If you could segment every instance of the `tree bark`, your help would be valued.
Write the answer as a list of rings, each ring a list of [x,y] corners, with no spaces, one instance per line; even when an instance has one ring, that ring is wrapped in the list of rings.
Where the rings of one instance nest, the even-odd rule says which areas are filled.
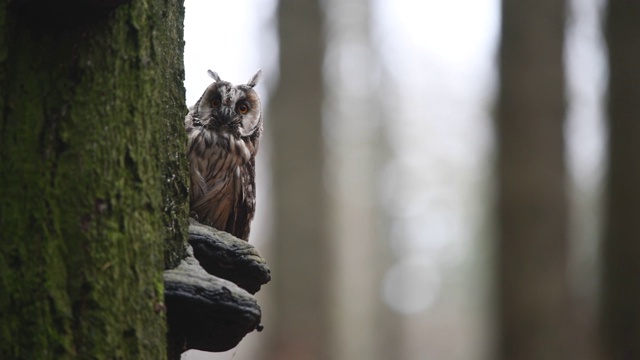
[[[166,329],[163,302],[163,269],[175,267],[184,255],[187,226],[187,188],[183,120],[185,112],[183,81],[183,4],[181,0],[88,1],[0,1],[0,221],[0,339],[0,358],[7,359],[161,359],[166,358]]]
[[[500,84],[497,122],[498,162],[498,301],[499,333],[498,358],[513,360],[550,360],[573,359],[568,344],[570,331],[569,296],[567,273],[567,202],[563,131],[565,108],[563,61],[565,2],[556,0],[504,0],[502,4],[502,39],[500,51]]]
[[[640,223],[637,218],[640,213],[640,165],[637,158],[640,153],[640,109],[637,104],[640,97],[640,70],[638,66],[640,59],[640,24],[637,17],[640,12],[640,3],[634,1],[609,0],[606,18],[606,37],[608,45],[609,63],[609,94],[608,98],[609,132],[609,170],[606,188],[606,199],[604,237],[602,247],[603,255],[603,294],[600,313],[602,334],[606,359],[640,359]]]

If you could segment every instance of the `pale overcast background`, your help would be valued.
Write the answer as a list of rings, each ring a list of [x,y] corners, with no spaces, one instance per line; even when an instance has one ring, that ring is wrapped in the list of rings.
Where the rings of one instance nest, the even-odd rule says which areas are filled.
[[[387,166],[382,197],[389,209],[392,222],[389,245],[397,260],[380,282],[380,294],[391,308],[415,322],[408,327],[418,332],[427,321],[443,289],[465,285],[452,273],[473,278],[471,262],[477,261],[478,237],[487,219],[493,149],[492,111],[496,72],[495,57],[499,27],[499,0],[372,0],[372,38],[384,69],[397,89],[409,89],[397,105],[397,126],[390,127],[393,158]],[[568,22],[567,53],[566,57],[569,101],[567,126],[568,156],[574,191],[574,241],[579,242],[574,258],[577,277],[593,268],[598,222],[584,223],[584,219],[594,218],[591,207],[581,206],[580,194],[592,199],[602,179],[604,142],[602,96],[606,76],[601,36],[597,28],[600,0],[573,0]],[[243,84],[258,69],[262,69],[265,81],[257,87],[264,100],[277,81],[277,44],[273,17],[276,4],[274,0],[204,1],[186,0],[185,41],[185,60],[187,105],[192,106],[212,80],[207,75],[207,68],[216,71],[224,80]],[[257,223],[251,240],[262,252],[268,241],[268,155],[259,156]],[[244,359],[253,347],[244,343],[259,335],[252,333],[234,350],[220,354],[209,354],[192,351],[186,353],[182,359]],[[482,315],[477,315],[476,324],[471,330],[474,344],[485,341],[480,332],[487,329]],[[483,308],[464,299],[453,300],[472,314],[482,312]],[[420,338],[408,341],[406,345],[419,350]],[[407,289],[400,280],[414,277],[413,286]],[[586,283],[583,293],[593,292],[593,284]],[[269,151],[268,137],[262,151]],[[269,119],[265,118],[265,128],[269,128]]]

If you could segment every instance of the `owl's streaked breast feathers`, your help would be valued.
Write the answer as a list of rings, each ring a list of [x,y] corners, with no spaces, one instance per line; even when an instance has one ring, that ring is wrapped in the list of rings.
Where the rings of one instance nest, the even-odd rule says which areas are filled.
[[[191,109],[184,120],[188,138],[187,154],[189,162],[191,183],[190,198],[190,209],[202,223],[230,233],[239,238],[248,240],[250,226],[255,210],[255,159],[262,130],[262,112],[260,98],[253,88],[259,80],[260,70],[245,84],[237,85],[221,80],[218,74],[209,70],[209,75],[215,80]]]

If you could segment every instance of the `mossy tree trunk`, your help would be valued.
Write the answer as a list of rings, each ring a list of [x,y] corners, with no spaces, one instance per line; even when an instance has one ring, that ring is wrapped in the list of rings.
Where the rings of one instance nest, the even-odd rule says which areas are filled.
[[[640,163],[638,159],[640,152],[640,108],[637,103],[640,98],[640,44],[638,40],[640,36],[640,24],[638,16],[640,9],[640,2],[609,0],[606,18],[606,37],[608,45],[609,63],[609,94],[608,98],[609,134],[609,170],[606,188],[606,210],[604,236],[602,247],[603,257],[603,276],[602,280],[603,294],[601,304],[601,333],[603,340],[606,359],[640,359],[640,222],[638,218],[640,211]]]
[[[163,270],[178,263],[186,233],[187,195],[182,119],[185,113],[183,81],[183,0],[86,1],[1,1],[0,8],[0,194],[0,359],[161,359],[166,358],[166,324],[163,306]]]
[[[569,344],[571,335],[570,297],[567,274],[567,204],[565,150],[563,133],[565,109],[563,61],[565,2],[556,0],[503,0],[502,5],[502,35],[500,53],[500,84],[497,122],[498,134],[498,238],[498,321],[499,337],[498,359],[521,360],[547,360],[576,359]]]

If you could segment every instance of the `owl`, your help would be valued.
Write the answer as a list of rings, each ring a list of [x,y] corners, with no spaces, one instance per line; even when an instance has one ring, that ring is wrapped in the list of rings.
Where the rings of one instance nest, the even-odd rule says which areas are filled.
[[[190,209],[199,222],[229,233],[243,240],[248,240],[251,222],[255,211],[255,160],[263,127],[261,103],[257,92],[253,89],[259,80],[262,71],[257,72],[246,84],[237,85],[221,80],[218,74],[209,69],[208,74],[215,80],[207,88],[195,105],[190,108],[185,120],[185,126],[188,137],[187,153],[190,173]]]

